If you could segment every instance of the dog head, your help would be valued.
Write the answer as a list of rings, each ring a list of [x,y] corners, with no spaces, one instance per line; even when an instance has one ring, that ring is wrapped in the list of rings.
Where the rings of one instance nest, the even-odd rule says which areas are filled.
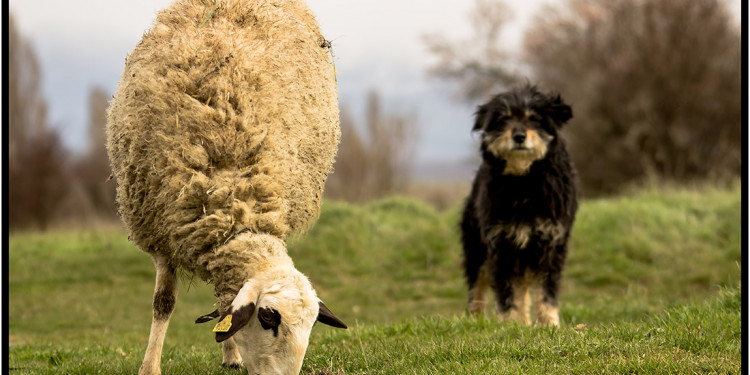
[[[476,113],[476,120],[473,130],[482,132],[481,150],[485,160],[494,158],[505,162],[503,174],[516,175],[526,175],[535,161],[545,158],[552,143],[558,136],[558,131],[572,116],[572,108],[564,103],[559,94],[540,92],[536,87],[528,85],[495,96],[487,103],[479,107]]]

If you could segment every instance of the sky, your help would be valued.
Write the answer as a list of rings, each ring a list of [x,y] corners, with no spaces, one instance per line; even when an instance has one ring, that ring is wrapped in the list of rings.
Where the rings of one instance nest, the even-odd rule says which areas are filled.
[[[449,166],[461,168],[476,152],[476,139],[470,133],[476,103],[465,103],[456,98],[454,85],[426,75],[428,68],[434,61],[422,41],[423,34],[440,33],[455,41],[470,36],[471,30],[467,17],[475,1],[458,0],[307,0],[308,5],[316,15],[324,35],[333,42],[339,89],[340,104],[348,109],[356,121],[362,122],[366,95],[373,90],[379,93],[386,112],[414,115],[420,129],[415,152],[415,169],[447,173]],[[91,87],[98,86],[114,93],[128,53],[151,26],[159,9],[166,7],[171,0],[11,0],[9,6],[22,35],[30,41],[41,63],[43,79],[43,94],[48,102],[51,125],[60,130],[64,144],[73,151],[83,151],[87,145],[88,94]],[[514,19],[501,35],[509,51],[517,49],[522,40],[524,27],[537,10],[551,0],[505,1],[512,9]],[[730,0],[731,7],[739,15],[740,0]]]

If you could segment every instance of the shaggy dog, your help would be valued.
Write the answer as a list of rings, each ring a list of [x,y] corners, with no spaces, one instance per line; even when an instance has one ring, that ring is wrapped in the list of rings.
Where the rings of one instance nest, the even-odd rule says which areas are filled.
[[[498,95],[477,109],[474,131],[481,132],[482,161],[465,204],[461,224],[465,272],[469,288],[468,309],[474,315],[483,312],[487,299],[487,293],[491,287],[495,295],[496,307],[501,318],[509,318],[523,324],[530,324],[530,291],[534,290],[537,323],[559,325],[558,306],[558,290],[570,232],[576,214],[578,190],[575,172],[559,130],[572,116],[572,109],[556,94],[541,93],[535,86],[528,85]]]

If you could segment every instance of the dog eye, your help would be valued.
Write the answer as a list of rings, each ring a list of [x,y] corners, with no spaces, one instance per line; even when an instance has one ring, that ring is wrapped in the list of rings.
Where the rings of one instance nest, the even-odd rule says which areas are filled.
[[[543,119],[543,117],[535,112],[531,111],[528,116],[529,120],[536,122],[541,122]]]
[[[505,121],[494,121],[489,124],[488,125],[485,131],[488,132],[500,132],[504,130],[507,126]]]
[[[502,113],[496,113],[492,115],[492,116],[486,126],[486,131],[490,131],[502,129],[505,125],[507,121],[510,117]]]

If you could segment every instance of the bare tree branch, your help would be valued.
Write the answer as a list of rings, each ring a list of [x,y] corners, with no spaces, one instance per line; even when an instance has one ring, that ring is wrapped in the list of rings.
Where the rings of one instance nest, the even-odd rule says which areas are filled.
[[[469,20],[473,27],[474,34],[467,40],[452,41],[442,34],[428,34],[423,36],[423,40],[429,52],[437,58],[437,62],[427,70],[433,76],[458,83],[457,93],[460,98],[472,102],[485,99],[489,96],[519,81],[519,74],[511,68],[516,62],[511,59],[509,52],[504,49],[500,37],[503,29],[512,18],[509,7],[503,2],[496,0],[476,0],[476,6],[469,15]]]
[[[361,134],[358,127],[351,118],[346,107],[341,108],[341,120],[342,138],[333,173],[329,178],[326,187],[326,193],[328,197],[356,202],[361,202],[381,197],[402,190],[406,187],[417,134],[417,123],[413,115],[393,114],[385,113],[381,106],[380,99],[377,93],[372,92],[368,95],[364,129],[365,135]]]

